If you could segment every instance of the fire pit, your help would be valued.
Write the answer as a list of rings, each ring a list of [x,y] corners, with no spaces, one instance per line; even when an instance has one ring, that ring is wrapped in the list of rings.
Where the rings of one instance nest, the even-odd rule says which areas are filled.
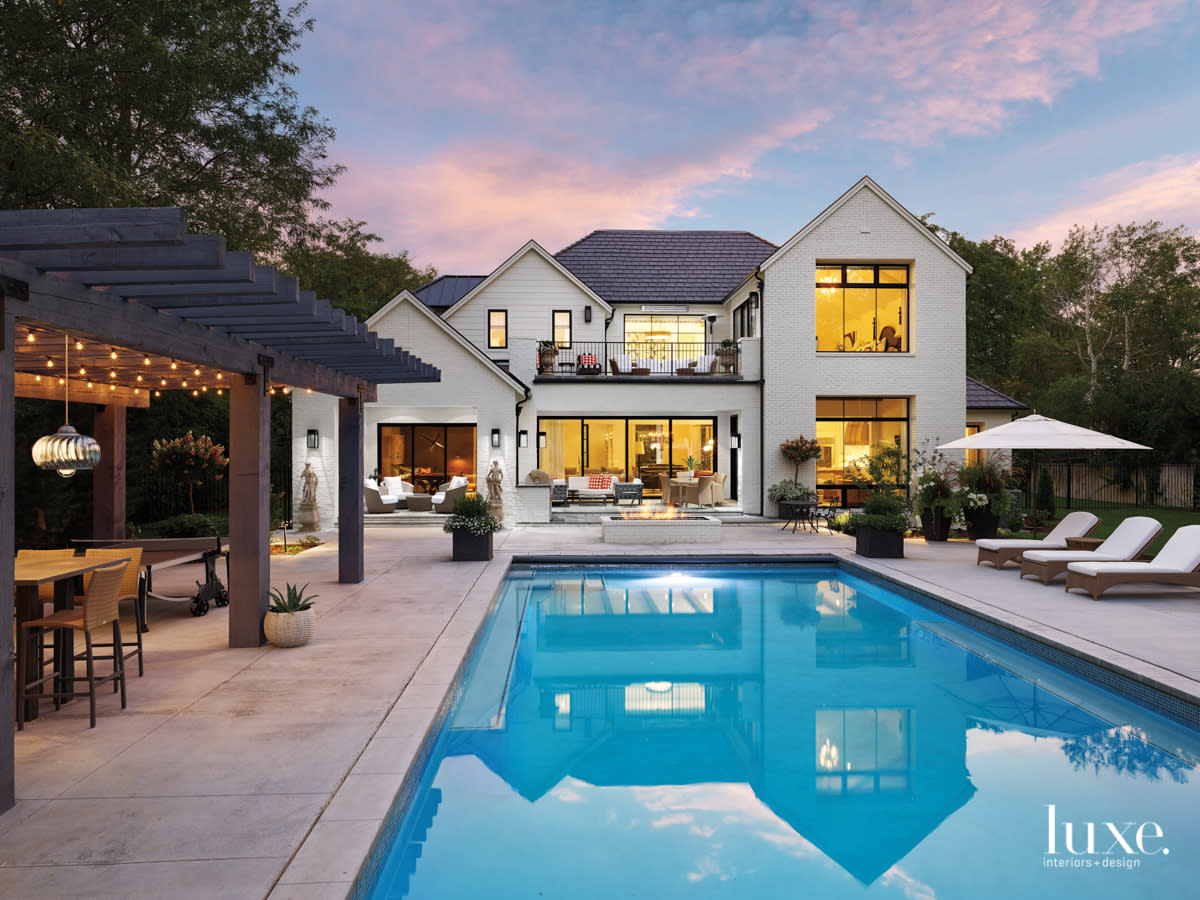
[[[622,544],[715,543],[720,543],[720,520],[711,516],[660,511],[653,513],[606,516],[601,519],[602,540],[607,543]]]

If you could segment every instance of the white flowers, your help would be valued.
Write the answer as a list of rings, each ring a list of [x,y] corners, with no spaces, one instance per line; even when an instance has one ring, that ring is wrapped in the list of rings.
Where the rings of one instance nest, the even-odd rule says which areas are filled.
[[[963,507],[970,509],[981,509],[987,507],[990,501],[988,494],[966,491],[963,501]]]

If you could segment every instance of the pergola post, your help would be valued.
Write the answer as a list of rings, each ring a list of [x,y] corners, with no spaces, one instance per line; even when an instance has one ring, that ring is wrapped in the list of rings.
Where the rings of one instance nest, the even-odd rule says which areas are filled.
[[[93,475],[93,539],[125,539],[126,507],[125,485],[126,471],[126,406],[110,404],[97,408],[93,428],[94,436],[102,448],[101,460]]]
[[[14,697],[13,666],[14,656],[13,630],[10,626],[14,616],[14,594],[11,588],[14,581],[14,556],[11,549],[15,546],[15,442],[10,437],[0,441],[0,549],[0,586],[0,621],[5,625],[0,630],[0,702],[5,704]],[[0,283],[0,435],[13,435],[15,426],[14,406],[15,317],[7,310]],[[15,758],[13,709],[5,705],[4,713],[0,715],[0,813],[12,808],[15,801]]]
[[[229,422],[229,511],[230,565],[229,647],[258,647],[264,642],[262,627],[270,591],[269,516],[270,457],[269,450],[270,396],[263,376],[247,375],[230,383]]]
[[[361,583],[364,579],[364,524],[363,505],[364,453],[364,426],[362,398],[338,398],[338,527],[339,583]]]

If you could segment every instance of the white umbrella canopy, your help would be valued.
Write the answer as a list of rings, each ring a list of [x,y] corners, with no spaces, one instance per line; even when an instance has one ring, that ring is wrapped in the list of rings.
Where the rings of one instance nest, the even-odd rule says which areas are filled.
[[[1030,478],[1037,470],[1037,450],[1148,450],[1153,448],[1107,434],[1039,415],[1033,414],[993,428],[937,446],[941,450],[1024,449],[1033,451]],[[1033,533],[1036,537],[1038,526],[1035,507]]]
[[[1150,447],[1040,415],[1035,414],[938,446],[940,450],[961,449],[1004,449],[1085,450],[1108,449],[1118,450],[1151,449]]]

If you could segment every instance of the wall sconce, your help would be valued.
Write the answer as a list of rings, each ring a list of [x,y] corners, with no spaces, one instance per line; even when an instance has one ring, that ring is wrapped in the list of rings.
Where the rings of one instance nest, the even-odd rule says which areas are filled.
[[[493,428],[491,431],[491,448],[499,448],[501,443],[501,433],[499,428]]]
[[[518,446],[522,448],[528,447],[528,430],[520,430],[518,433]]]
[[[547,445],[547,437],[546,432],[542,431],[538,431],[537,436],[538,448],[545,448]]]
[[[312,450],[319,449],[319,429],[307,429],[307,448]]]
[[[740,433],[730,434],[730,448],[734,450],[740,449]]]
[[[585,323],[590,323],[592,320],[592,309],[591,305],[589,305],[584,307],[584,314],[583,318]]]

